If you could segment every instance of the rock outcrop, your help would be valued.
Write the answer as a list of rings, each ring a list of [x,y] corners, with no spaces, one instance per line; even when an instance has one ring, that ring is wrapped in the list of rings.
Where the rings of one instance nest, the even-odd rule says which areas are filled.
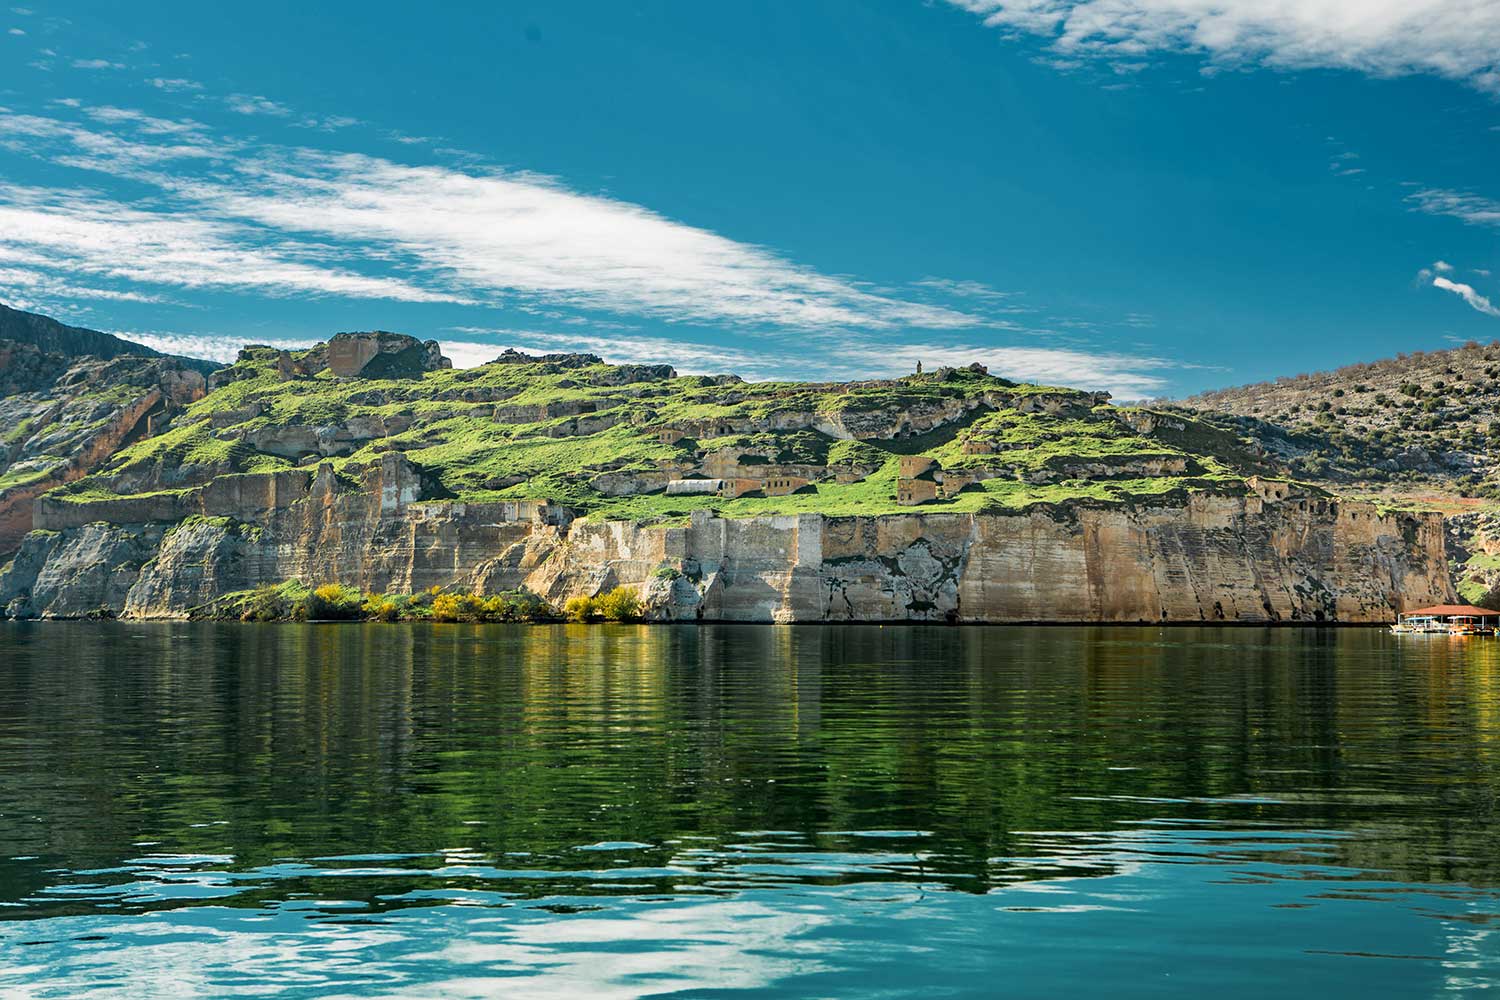
[[[366,333],[340,333],[329,339],[326,348],[327,369],[336,377],[381,379],[418,378],[425,372],[452,368],[452,362],[441,354],[440,345],[435,341],[422,342],[411,336],[381,331]]]
[[[555,601],[625,585],[640,589],[654,619],[789,622],[922,620],[963,622],[1082,621],[1372,622],[1389,620],[1400,608],[1451,600],[1441,516],[1382,512],[1368,503],[1334,501],[1276,483],[1245,496],[1202,493],[1142,505],[1041,507],[1014,514],[920,514],[841,518],[809,513],[733,520],[701,511],[684,524],[658,525],[606,520],[574,520],[565,509],[530,502],[438,503],[421,501],[421,473],[399,455],[388,454],[353,484],[334,476],[332,467],[247,481],[243,492],[199,493],[193,515],[174,526],[157,521],[108,525],[89,520],[35,533],[0,579],[0,598],[13,614],[66,617],[100,613],[146,618],[186,617],[225,593],[290,578],[347,583],[372,592],[411,592],[435,585],[487,593],[524,587]]]
[[[165,420],[203,395],[206,381],[200,371],[173,358],[124,355],[110,359],[88,358],[75,360],[12,342],[0,341],[0,380],[12,381],[16,390],[0,396],[0,540],[0,557],[14,551],[33,524],[33,507],[36,499],[51,489],[77,479],[101,467],[120,447],[157,429]]]

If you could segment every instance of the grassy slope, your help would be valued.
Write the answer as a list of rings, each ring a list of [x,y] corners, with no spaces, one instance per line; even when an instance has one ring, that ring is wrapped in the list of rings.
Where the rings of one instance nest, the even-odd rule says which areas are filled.
[[[894,502],[897,455],[931,453],[948,468],[1004,467],[1005,475],[977,484],[954,498],[921,506],[923,511],[1017,510],[1033,504],[1083,500],[1114,502],[1201,487],[1234,488],[1250,468],[1248,444],[1203,426],[1188,434],[1146,436],[1129,429],[1108,405],[1070,417],[983,408],[920,436],[858,441],[840,440],[815,431],[758,429],[709,440],[659,443],[654,431],[686,421],[775,419],[778,414],[811,413],[860,420],[1001,392],[1012,398],[1069,391],[1011,383],[968,370],[869,383],[730,383],[688,376],[612,387],[610,366],[557,369],[538,365],[494,364],[474,369],[431,372],[419,380],[337,380],[327,374],[282,382],[269,355],[237,365],[237,379],[196,403],[165,432],[124,449],[103,472],[62,489],[60,497],[99,499],[114,495],[114,477],[140,485],[143,470],[199,466],[215,475],[292,468],[296,462],[254,449],[246,437],[270,428],[338,426],[360,417],[411,421],[408,429],[364,443],[349,455],[330,459],[339,470],[366,464],[397,448],[431,475],[441,496],[460,500],[549,499],[597,516],[648,519],[681,517],[706,507],[732,517],[774,513],[881,514],[912,511]],[[855,483],[822,482],[794,496],[737,498],[651,494],[610,498],[589,485],[601,471],[655,471],[662,460],[690,465],[705,453],[723,450],[769,453],[772,461],[787,463],[858,463],[874,473]],[[547,436],[572,422],[568,416],[509,424],[492,419],[493,408],[584,402],[619,421],[612,427],[581,436]],[[1144,476],[1129,466],[1142,458],[1186,458],[1188,475]],[[996,456],[964,456],[960,442],[974,435],[996,443]],[[209,417],[243,410],[259,404],[261,414],[215,429]],[[1117,476],[1083,478],[1069,469],[1087,464],[1095,477],[1101,464],[1122,469]]]

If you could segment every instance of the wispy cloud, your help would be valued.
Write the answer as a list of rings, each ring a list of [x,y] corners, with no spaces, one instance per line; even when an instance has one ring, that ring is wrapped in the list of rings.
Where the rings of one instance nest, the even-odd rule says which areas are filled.
[[[186,78],[173,78],[153,77],[145,81],[151,86],[167,92],[185,92],[198,91],[204,89],[202,84]]]
[[[915,286],[934,290],[952,296],[990,301],[999,301],[1012,298],[1016,293],[996,289],[985,283],[973,280],[928,277],[915,282]]]
[[[71,62],[71,66],[76,69],[101,70],[119,70],[125,68],[125,64],[104,59],[76,59]]]
[[[92,223],[100,239],[123,251],[123,232],[152,233],[152,246],[166,251],[168,238],[184,239],[195,266],[181,277],[136,253],[107,265],[145,281],[234,283],[237,253],[254,252],[258,263],[242,286],[290,288],[300,282],[325,291],[432,300],[548,303],[679,321],[758,324],[794,329],[849,327],[955,329],[991,322],[949,307],[904,300],[792,263],[774,252],[679,222],[634,204],[572,190],[554,179],[529,174],[406,165],[379,157],[218,141],[203,135],[195,123],[173,122],[118,109],[93,109],[95,128],[38,116],[0,114],[0,142],[8,135],[27,139],[13,149],[157,187],[160,196],[151,210],[109,203],[101,197],[14,187],[0,191],[16,241],[57,251],[64,235]],[[360,277],[373,264],[394,276]],[[317,278],[301,260],[319,263]],[[213,263],[213,253],[226,254],[222,267]],[[197,159],[214,169],[190,170]],[[238,244],[253,237],[251,252]]]
[[[1500,227],[1500,202],[1467,192],[1435,188],[1420,190],[1408,196],[1407,200],[1419,211],[1432,215],[1456,218],[1470,225]]]
[[[0,262],[11,261],[64,273],[87,274],[141,285],[250,290],[277,295],[308,293],[417,302],[463,301],[453,295],[421,288],[400,279],[360,274],[335,265],[308,260],[314,255],[305,248],[299,253],[251,229],[235,223],[139,210],[80,192],[0,184]]]
[[[1432,283],[1434,287],[1451,292],[1459,296],[1471,307],[1481,313],[1494,317],[1500,318],[1500,309],[1493,305],[1489,298],[1478,293],[1471,285],[1455,282],[1443,277],[1439,276],[1433,279]]]
[[[1137,61],[1154,53],[1186,52],[1204,55],[1216,65],[1260,64],[1278,68],[1325,68],[1353,70],[1380,76],[1429,74],[1460,81],[1487,92],[1500,93],[1500,5],[1479,0],[947,0],[952,4],[980,16],[989,27],[1050,37],[1054,51],[1064,61],[1096,56],[1114,61]]]
[[[267,115],[275,117],[289,117],[292,113],[291,108],[262,96],[241,94],[232,94],[224,99],[225,107],[234,112],[247,115]]]
[[[80,285],[54,274],[22,267],[6,266],[0,262],[0,286],[11,300],[10,305],[19,308],[29,308],[39,300],[29,296],[40,296],[53,300],[59,298],[123,302],[158,303],[165,301],[164,297],[137,291],[95,287]]]

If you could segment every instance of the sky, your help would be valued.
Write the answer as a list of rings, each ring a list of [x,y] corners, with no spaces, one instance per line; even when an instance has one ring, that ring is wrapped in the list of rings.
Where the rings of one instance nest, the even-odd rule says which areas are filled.
[[[1500,335],[1500,4],[1487,0],[888,0],[440,4],[265,2],[249,5],[108,2],[15,5],[0,12],[0,301],[181,353],[229,359],[244,342],[303,346],[345,330],[389,329],[438,340],[459,366],[481,363],[503,350],[576,351],[759,379],[881,377],[974,360],[1007,377],[1106,390],[1125,400],[1178,395]]]

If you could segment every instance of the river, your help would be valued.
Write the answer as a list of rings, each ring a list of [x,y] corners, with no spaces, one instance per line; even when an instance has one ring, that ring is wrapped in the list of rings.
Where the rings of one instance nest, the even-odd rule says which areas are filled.
[[[766,996],[773,997],[1303,997],[1463,995],[1500,977],[1500,641],[1313,628],[298,625],[45,623],[0,625],[0,996],[9,998]]]

